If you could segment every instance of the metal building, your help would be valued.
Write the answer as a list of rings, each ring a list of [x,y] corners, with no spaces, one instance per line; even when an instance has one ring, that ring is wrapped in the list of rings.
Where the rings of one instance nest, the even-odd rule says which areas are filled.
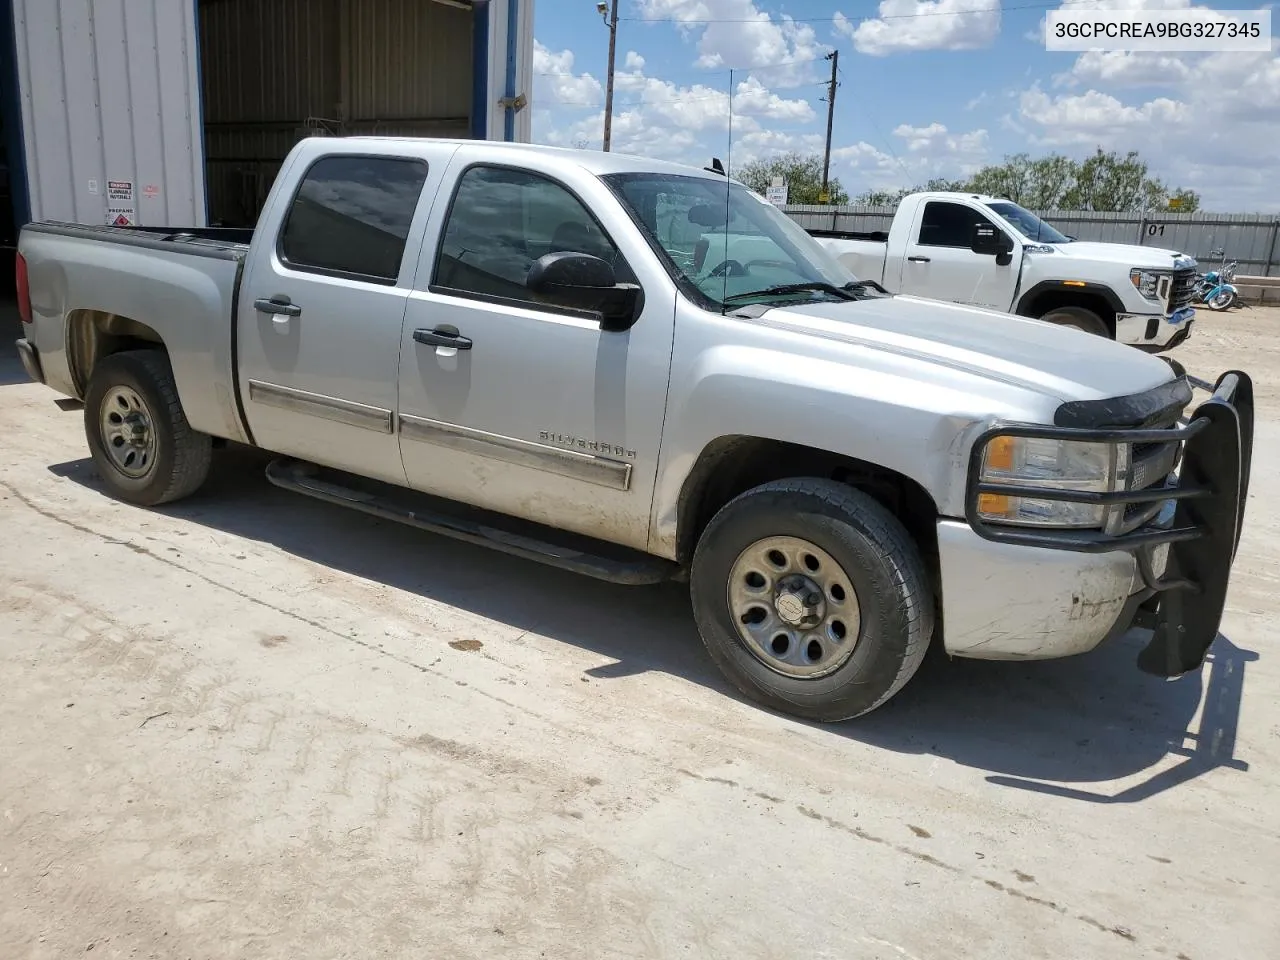
[[[0,0],[0,244],[11,244],[16,225],[39,219],[169,226],[252,225],[283,157],[300,138],[315,135],[371,134],[529,140],[529,112],[525,107],[532,71],[532,0]]]

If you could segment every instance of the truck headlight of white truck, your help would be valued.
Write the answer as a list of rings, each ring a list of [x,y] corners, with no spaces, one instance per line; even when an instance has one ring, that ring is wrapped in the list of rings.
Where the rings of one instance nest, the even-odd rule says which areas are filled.
[[[1167,300],[1172,279],[1172,274],[1134,268],[1130,270],[1130,280],[1136,290],[1146,299],[1162,303]]]

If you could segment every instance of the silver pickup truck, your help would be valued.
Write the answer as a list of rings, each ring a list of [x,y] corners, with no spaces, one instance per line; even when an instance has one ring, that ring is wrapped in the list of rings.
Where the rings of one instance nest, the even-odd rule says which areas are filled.
[[[256,445],[278,455],[267,470],[272,483],[313,497],[619,583],[689,579],[694,615],[711,657],[744,694],[769,707],[820,722],[855,717],[882,705],[912,677],[933,641],[955,656],[998,659],[1051,658],[1082,653],[1137,623],[1153,630],[1138,665],[1166,677],[1196,669],[1216,635],[1243,516],[1252,440],[1252,383],[1244,372],[1225,373],[1193,408],[1193,383],[1176,363],[1052,324],[964,306],[892,296],[855,276],[783,214],[722,173],[605,154],[486,142],[395,139],[307,139],[288,156],[253,234],[32,224],[21,232],[18,285],[27,334],[17,345],[30,376],[83,403],[88,447],[110,491],[127,502],[152,506],[197,492],[222,441]]]

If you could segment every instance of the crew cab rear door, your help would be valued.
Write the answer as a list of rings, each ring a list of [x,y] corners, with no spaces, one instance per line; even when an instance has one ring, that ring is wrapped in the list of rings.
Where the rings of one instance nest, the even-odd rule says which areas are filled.
[[[255,443],[267,449],[366,476],[403,484],[405,480],[395,429],[397,363],[404,312],[429,209],[454,145],[407,141],[370,148],[368,142],[318,142],[301,148],[282,172],[255,237],[239,301],[238,386]]]

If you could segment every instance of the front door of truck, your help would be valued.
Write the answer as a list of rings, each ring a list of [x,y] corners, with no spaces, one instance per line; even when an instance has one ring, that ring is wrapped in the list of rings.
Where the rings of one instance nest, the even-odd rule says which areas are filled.
[[[463,147],[453,163],[462,170],[448,203],[443,192],[428,226],[422,261],[406,314],[400,356],[401,451],[408,480],[415,489],[636,548],[646,546],[665,404],[674,326],[674,293],[659,297],[653,277],[636,276],[628,261],[656,275],[660,267],[639,255],[640,236],[598,180],[579,176],[573,190],[562,180],[556,158],[521,160],[535,169],[490,165],[492,151]],[[523,283],[532,263],[548,252],[586,252],[611,261],[619,277],[640,283],[648,295],[640,319],[626,332],[604,332],[591,316],[535,302]],[[614,215],[612,232],[591,209]],[[629,259],[616,239],[631,243]]]
[[[239,302],[239,383],[247,420],[257,444],[270,450],[402,485],[405,480],[395,433],[396,373],[403,317],[429,204],[449,153],[442,148],[407,147],[404,156],[360,155],[355,147],[333,145],[322,154],[300,157],[295,163],[306,168],[293,195],[273,201],[286,206],[281,215],[264,217],[264,224],[275,223],[275,236],[257,241]]]
[[[998,264],[994,256],[975,253],[970,249],[973,227],[983,224],[1002,230],[977,208],[961,202],[930,200],[923,204],[916,214],[901,269],[900,293],[1005,311],[1010,309],[1019,271],[1019,258],[1016,252],[1011,262],[1005,265]]]

